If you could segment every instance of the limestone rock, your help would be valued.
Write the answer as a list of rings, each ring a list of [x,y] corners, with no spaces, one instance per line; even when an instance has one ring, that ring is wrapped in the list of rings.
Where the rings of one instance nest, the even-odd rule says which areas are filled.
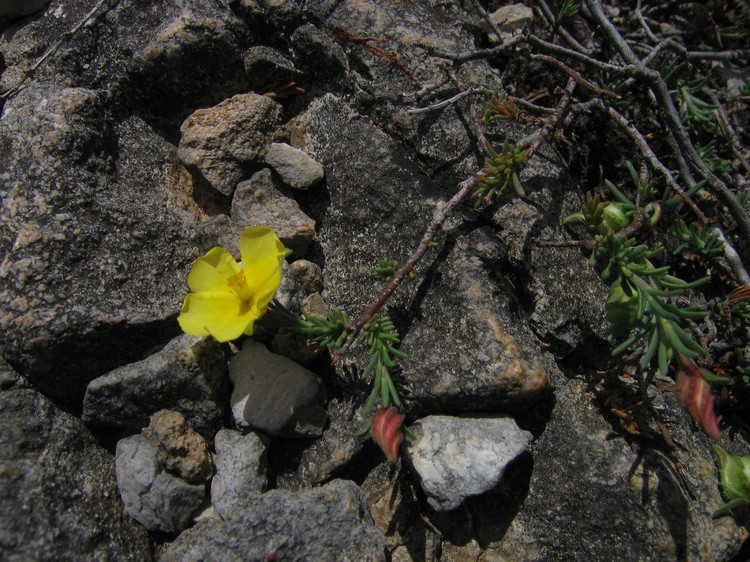
[[[161,562],[187,562],[207,560],[266,560],[273,558],[280,560],[347,560],[367,562],[386,562],[385,542],[382,532],[374,526],[364,497],[358,487],[351,481],[335,480],[321,487],[298,493],[275,489],[260,496],[248,495],[238,508],[232,512],[226,521],[202,521],[180,535],[163,554]]]
[[[181,531],[189,525],[193,516],[201,506],[206,496],[206,484],[190,484],[182,479],[163,470],[158,461],[156,447],[143,435],[135,435],[121,440],[117,444],[115,461],[118,487],[127,513],[147,529],[153,531],[172,533]]]
[[[215,438],[216,453],[214,458],[216,466],[216,473],[211,483],[211,502],[217,513],[224,519],[228,519],[234,510],[245,503],[247,497],[265,492],[268,485],[266,470],[267,457],[266,446],[256,434],[250,433],[243,435],[236,431],[226,429],[220,431]]]
[[[281,106],[270,97],[252,94],[238,94],[210,108],[197,110],[183,123],[180,129],[182,135],[177,154],[184,164],[199,172],[212,187],[225,195],[231,195],[238,183],[245,178],[244,166],[257,161],[266,143],[267,136],[280,124]]]
[[[224,347],[213,339],[191,336],[183,334],[170,342],[166,347],[142,361],[121,367],[91,382],[86,389],[82,419],[88,424],[97,427],[110,427],[138,431],[149,423],[149,417],[160,409],[175,409],[182,413],[191,427],[209,439],[222,427],[230,388]]]
[[[237,426],[242,429],[252,428],[275,436],[286,437],[319,436],[326,422],[325,403],[325,390],[319,377],[286,357],[272,353],[261,343],[249,339],[244,342],[242,349],[230,360],[229,371],[234,387],[231,399],[232,415]]]
[[[185,424],[185,418],[181,413],[168,410],[160,410],[152,416],[148,427],[143,430],[143,434],[152,444],[156,449],[158,463],[167,470],[178,475],[190,484],[201,483],[209,479],[213,473],[211,458],[206,442],[199,434]]]
[[[324,170],[322,165],[314,160],[303,151],[283,143],[272,143],[269,147],[264,160],[277,172],[285,184],[295,189],[306,190],[322,181],[324,177]]]
[[[297,202],[281,192],[269,169],[263,169],[252,176],[249,180],[241,182],[237,187],[232,202],[232,221],[241,228],[254,225],[265,225],[271,227],[285,246],[293,251],[295,259],[304,255],[315,233],[315,221],[302,212]]]
[[[481,494],[495,487],[501,481],[507,465],[520,455],[528,446],[533,436],[529,432],[521,430],[512,418],[479,418],[440,416],[429,416],[421,419],[411,427],[418,437],[417,441],[406,448],[409,459],[417,474],[430,506],[441,511],[456,509],[466,498]]]

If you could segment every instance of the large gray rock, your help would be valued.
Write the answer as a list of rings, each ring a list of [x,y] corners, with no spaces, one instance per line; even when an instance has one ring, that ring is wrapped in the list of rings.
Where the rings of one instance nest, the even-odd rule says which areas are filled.
[[[266,446],[257,434],[251,433],[243,435],[238,432],[226,429],[220,431],[215,438],[215,445],[216,453],[214,457],[216,468],[216,473],[211,483],[211,502],[218,515],[227,520],[235,510],[244,504],[247,496],[260,494],[266,491],[269,482],[266,473],[267,455]]]
[[[18,378],[11,375],[6,365],[0,365],[4,383],[0,388],[0,509],[0,559],[10,562],[77,560],[127,560],[135,562],[151,560],[152,545],[146,531],[125,516],[116,488],[114,463],[110,454],[98,445],[79,420],[59,410],[40,394],[22,386]]]
[[[432,213],[430,202],[437,193],[437,188],[423,173],[415,163],[404,157],[403,150],[394,140],[356,112],[341,98],[328,94],[313,101],[308,109],[291,124],[293,144],[302,148],[323,165],[326,171],[325,197],[317,198],[319,217],[315,215],[319,231],[316,238],[325,256],[324,278],[325,288],[323,296],[332,308],[343,307],[352,314],[358,314],[379,292],[383,283],[371,274],[376,264],[384,258],[404,260],[418,243]],[[415,288],[404,286],[388,303],[392,306],[403,305]]]
[[[531,433],[520,429],[512,418],[479,418],[440,416],[429,416],[421,419],[411,427],[418,439],[407,447],[408,457],[419,478],[429,505],[436,510],[443,511],[457,508],[466,498],[481,494],[495,487],[501,480],[508,464],[518,457],[528,446],[532,438]]]
[[[325,410],[325,390],[319,377],[307,369],[283,356],[271,353],[264,344],[248,338],[241,349],[230,361],[229,367],[230,377],[234,385],[231,400],[231,410],[236,425],[242,429],[255,429],[273,436],[288,437],[317,436],[321,433],[327,417]]]
[[[609,296],[609,289],[588,261],[588,256],[577,247],[545,246],[545,242],[569,241],[570,235],[562,225],[564,218],[580,210],[583,200],[581,194],[572,187],[572,180],[559,155],[546,148],[520,174],[528,194],[524,199],[514,198],[497,207],[492,214],[492,220],[498,230],[498,237],[507,253],[507,261],[522,288],[524,297],[531,301],[530,320],[533,331],[555,356],[575,360],[583,364],[598,365],[607,360],[609,353],[605,338],[609,324],[606,319],[605,304]],[[525,129],[514,129],[511,134],[518,139],[531,131]]]
[[[115,462],[116,466],[117,484],[127,513],[147,529],[153,531],[172,533],[180,532],[190,524],[193,516],[204,502],[206,495],[206,484],[190,484],[181,478],[167,472],[157,459],[157,448],[143,435],[135,435],[118,441]]]
[[[138,431],[147,425],[152,414],[163,409],[173,409],[183,413],[189,425],[209,440],[223,426],[230,389],[225,348],[213,339],[182,335],[173,340],[161,350],[142,361],[123,366],[91,382],[87,387],[83,406],[83,420],[91,426],[124,429]]]
[[[177,165],[173,149],[138,118],[114,125],[108,117],[105,94],[96,91],[33,84],[6,103],[0,125],[0,180],[8,196],[1,201],[0,232],[9,243],[0,284],[0,327],[4,333],[3,352],[9,361],[47,395],[79,409],[88,382],[114,368],[143,358],[153,346],[167,342],[178,331],[174,317],[185,290],[185,274],[195,256],[189,234],[196,223],[196,208],[170,180]],[[115,163],[108,151],[116,149],[118,157]]]
[[[528,326],[528,319],[511,286],[501,281],[502,249],[490,231],[482,229],[458,238],[443,261],[437,264],[425,295],[414,312],[416,317],[400,348],[409,356],[407,365],[414,365],[404,382],[408,402],[414,411],[433,412],[444,410],[486,410],[495,411],[499,408],[524,408],[551,388],[548,372],[554,366],[551,357],[546,354]]]
[[[184,562],[208,560],[332,560],[357,562],[386,561],[385,542],[382,532],[374,526],[363,495],[359,488],[351,481],[336,480],[324,486],[297,494],[279,490],[274,490],[260,496],[249,496],[226,521],[202,521],[179,536],[163,554],[161,562]]]

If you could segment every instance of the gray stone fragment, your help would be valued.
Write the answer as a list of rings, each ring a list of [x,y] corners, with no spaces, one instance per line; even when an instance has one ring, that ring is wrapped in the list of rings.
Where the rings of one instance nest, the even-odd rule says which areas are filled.
[[[263,225],[271,227],[285,246],[293,251],[295,259],[304,255],[315,233],[316,222],[302,211],[296,201],[281,192],[269,169],[263,169],[252,176],[249,180],[241,182],[237,187],[232,202],[232,220],[241,230],[248,226]]]
[[[335,480],[322,487],[299,493],[274,490],[260,496],[248,496],[226,521],[210,521],[200,522],[180,535],[163,554],[160,562],[186,562],[210,560],[242,560],[263,561],[272,558],[278,560],[330,560],[360,562],[385,561],[385,537],[374,524],[361,490],[351,481]]]
[[[580,210],[584,198],[572,185],[572,180],[559,156],[548,150],[543,158],[533,159],[522,173],[520,178],[530,193],[526,199],[515,198],[498,207],[491,218],[499,231],[498,238],[507,252],[508,262],[514,270],[523,272],[526,280],[524,291],[532,303],[530,314],[531,327],[537,336],[556,357],[577,355],[582,363],[600,365],[609,360],[609,344],[606,340],[609,323],[606,318],[605,305],[609,297],[609,289],[588,261],[587,256],[577,248],[548,247],[534,243],[531,239],[560,240],[570,239],[570,233],[562,225],[565,217]]]
[[[295,128],[305,132],[299,134],[298,144],[325,167],[327,193],[330,200],[320,218],[316,238],[325,254],[325,289],[323,296],[332,308],[345,306],[350,315],[365,308],[382,287],[382,282],[371,274],[374,265],[384,258],[397,259],[407,255],[417,246],[433,210],[430,203],[437,194],[436,187],[414,162],[405,157],[403,150],[394,140],[357,113],[343,100],[329,94],[313,101],[306,112],[296,120]],[[417,285],[404,283],[389,301],[389,307],[407,304]]]
[[[295,189],[306,190],[322,181],[324,177],[324,171],[323,166],[301,150],[284,143],[272,143],[269,147],[264,160],[277,172],[285,184]]]
[[[161,409],[173,409],[182,413],[191,427],[209,439],[222,427],[226,408],[226,400],[230,393],[226,356],[223,346],[211,338],[183,335],[174,339],[163,349],[142,361],[121,367],[91,382],[88,386],[84,400],[83,419],[89,426],[110,427],[138,431],[147,425],[152,414]]]
[[[185,424],[185,417],[179,412],[167,410],[160,410],[152,416],[148,427],[143,430],[143,435],[150,440],[156,449],[158,462],[167,470],[178,475],[189,483],[201,483],[206,481],[213,473],[211,458],[206,441],[196,432]]]
[[[311,23],[306,23],[295,30],[291,37],[292,43],[296,51],[302,67],[308,74],[319,75],[334,75],[346,72],[349,68],[348,59],[342,47],[323,31]]]
[[[293,64],[280,52],[267,46],[257,46],[249,49],[243,56],[243,63],[246,74],[252,85],[257,88],[266,88],[276,85],[299,81],[304,77],[303,73],[296,69]]]
[[[253,433],[243,435],[236,431],[225,429],[217,433],[215,437],[215,446],[216,452],[214,459],[216,466],[216,473],[211,483],[211,501],[214,508],[219,515],[225,519],[229,518],[234,510],[249,496],[265,492],[268,484],[266,473],[267,454],[265,445],[257,435]]]
[[[257,161],[261,152],[265,146],[267,137],[280,124],[281,106],[269,97],[251,93],[235,95],[210,108],[197,110],[183,122],[180,130],[182,135],[177,154],[185,165],[198,172],[207,180],[210,185],[224,195],[231,195],[237,185],[245,176],[243,166]]]
[[[242,429],[252,428],[275,436],[286,437],[316,436],[321,434],[327,418],[325,407],[325,390],[319,377],[290,359],[272,353],[261,343],[249,339],[244,342],[242,349],[230,361],[229,367],[230,377],[234,385],[231,400],[232,415],[237,426]]]
[[[427,497],[427,502],[436,510],[443,511],[457,508],[466,498],[484,493],[498,485],[508,464],[524,451],[532,440],[531,433],[520,429],[512,418],[477,418],[441,416],[427,416],[411,427],[418,437],[418,441],[407,446],[407,456],[420,478],[421,485]]]
[[[0,388],[0,526],[0,559],[9,562],[56,562],[60,560],[117,560],[138,562],[152,560],[152,544],[145,530],[124,515],[117,491],[114,464],[111,455],[97,443],[78,419],[57,409],[51,402],[34,390],[22,388],[20,383]],[[0,358],[0,369],[9,370]]]
[[[300,283],[306,294],[310,295],[314,293],[321,293],[323,290],[323,277],[321,268],[316,264],[304,259],[299,259],[291,263],[290,266]]]
[[[127,513],[147,529],[153,531],[172,533],[181,531],[189,525],[193,516],[201,506],[206,496],[206,486],[202,484],[189,484],[182,479],[163,470],[157,459],[156,447],[143,435],[135,435],[118,441],[115,460],[118,487]]]

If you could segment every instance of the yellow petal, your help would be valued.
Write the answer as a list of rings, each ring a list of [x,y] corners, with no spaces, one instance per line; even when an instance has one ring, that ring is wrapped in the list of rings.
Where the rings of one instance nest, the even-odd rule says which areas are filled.
[[[281,283],[281,265],[286,255],[286,249],[273,231],[268,227],[248,227],[240,234],[240,248],[242,263],[242,268],[245,272],[246,280],[249,290],[258,296],[257,301],[265,300],[266,305]],[[269,292],[271,296],[266,296]]]
[[[188,277],[188,285],[192,291],[197,292],[209,291],[214,292],[230,292],[228,280],[240,271],[240,267],[229,252],[220,247],[215,247],[195,261]]]
[[[178,321],[183,331],[191,335],[202,336],[211,335],[218,341],[223,342],[234,340],[244,333],[251,335],[254,323],[261,314],[257,304],[242,302],[234,293],[216,292],[189,293],[185,298]]]

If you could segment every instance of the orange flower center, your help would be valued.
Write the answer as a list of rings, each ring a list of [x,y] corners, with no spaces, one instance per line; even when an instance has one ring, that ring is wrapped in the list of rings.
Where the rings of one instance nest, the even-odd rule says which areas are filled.
[[[232,275],[227,281],[228,285],[241,301],[248,303],[253,300],[253,295],[248,286],[244,270],[240,270],[237,274]]]

